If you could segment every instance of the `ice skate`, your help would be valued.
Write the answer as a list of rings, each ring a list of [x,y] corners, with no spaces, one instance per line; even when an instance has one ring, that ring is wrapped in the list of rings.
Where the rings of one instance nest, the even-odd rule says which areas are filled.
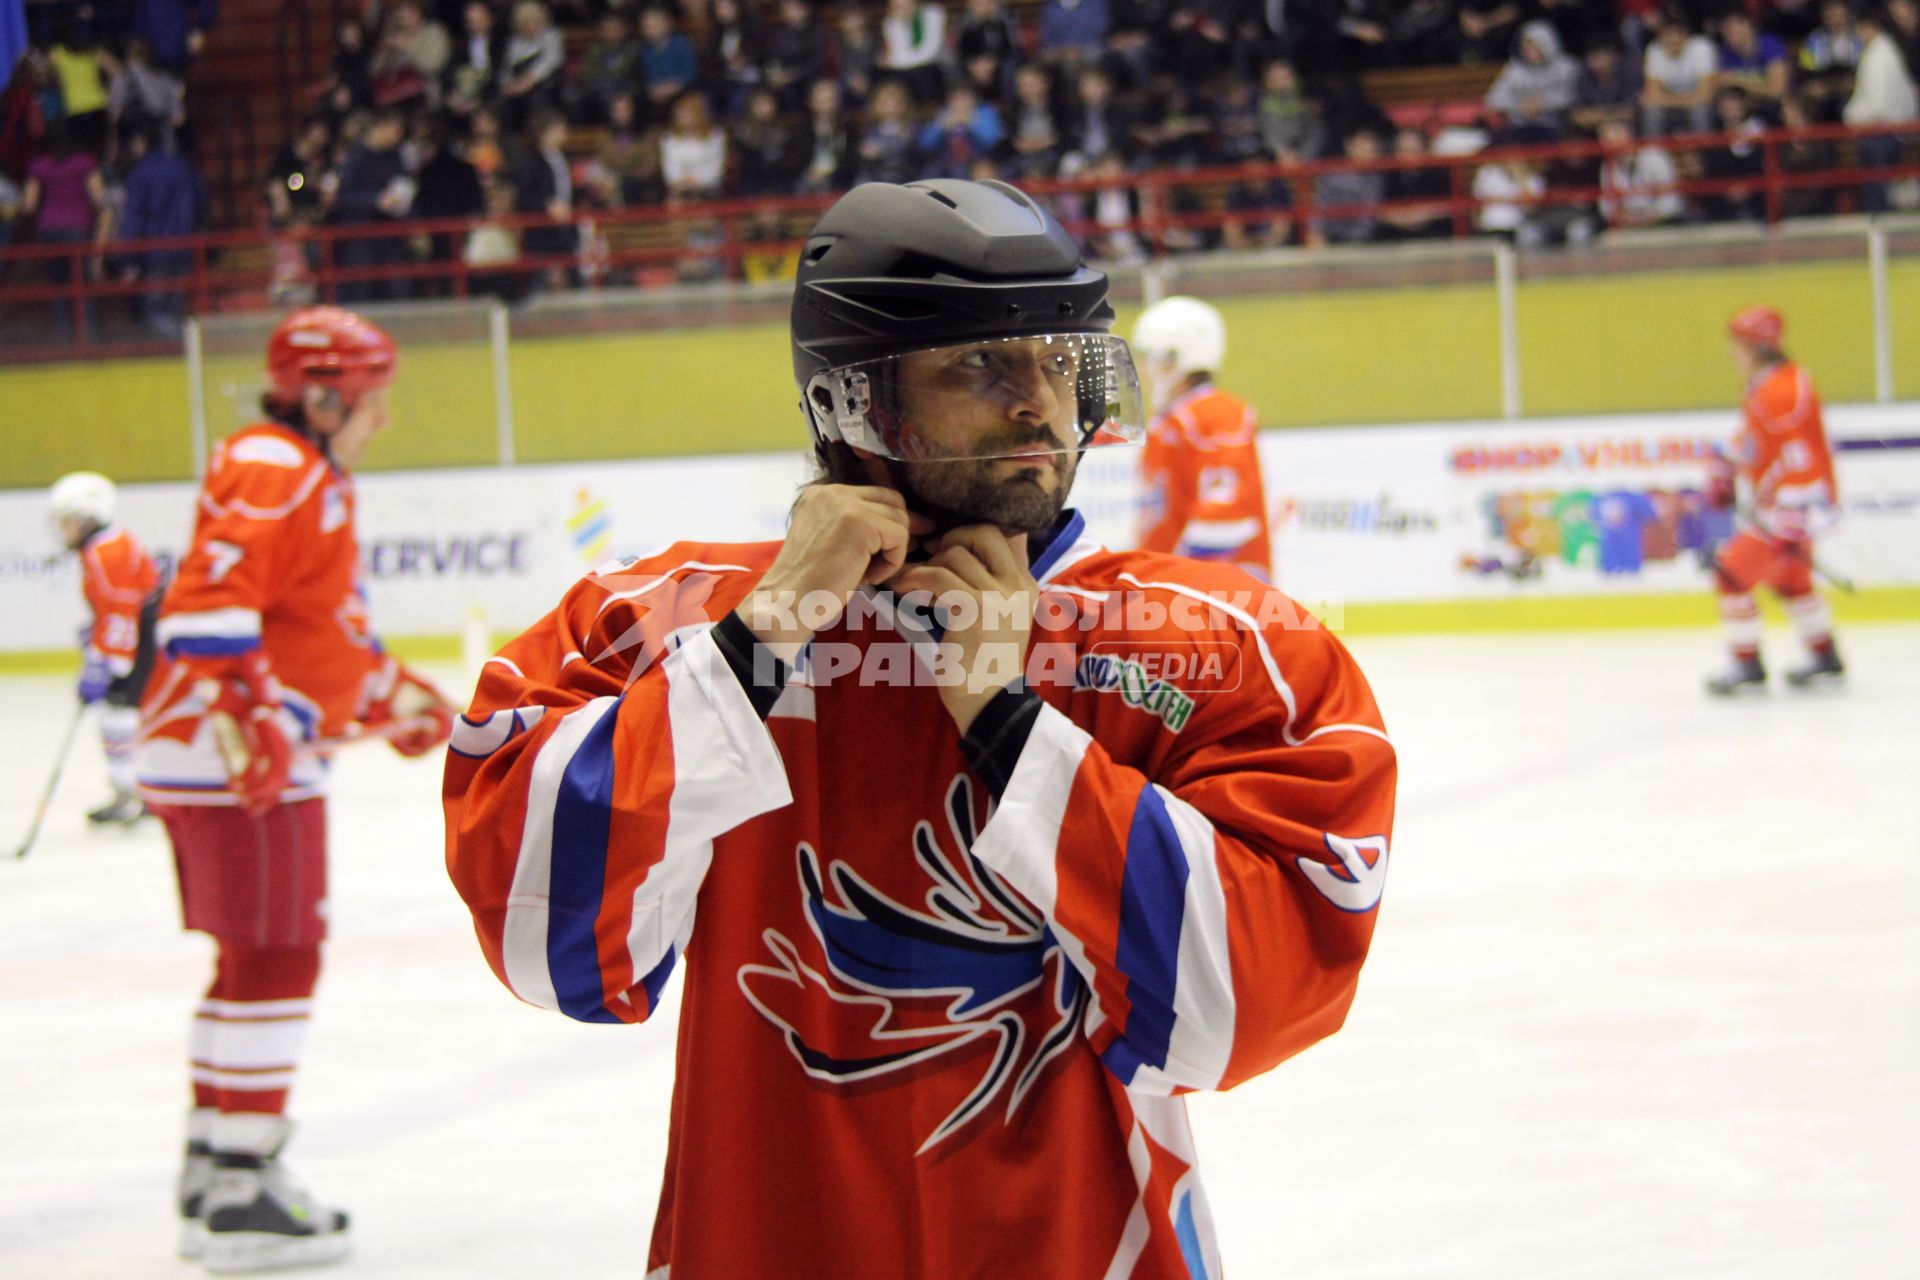
[[[1786,684],[1797,690],[1806,690],[1837,687],[1843,682],[1845,668],[1835,648],[1829,644],[1812,651],[1806,664],[1789,670],[1785,675]]]
[[[130,826],[147,815],[148,811],[138,795],[130,790],[116,790],[112,799],[107,803],[89,812],[88,821],[97,825]]]
[[[331,1262],[344,1257],[350,1249],[348,1216],[344,1211],[318,1203],[281,1163],[278,1154],[292,1127],[276,1117],[274,1140],[259,1145],[266,1154],[216,1150],[212,1183],[205,1200],[205,1241],[202,1259],[209,1271],[222,1274],[261,1271]]]
[[[205,1237],[204,1213],[206,1196],[213,1182],[214,1163],[210,1147],[205,1141],[189,1141],[178,1182],[177,1197],[181,1222],[177,1251],[182,1259],[199,1259],[204,1251]]]
[[[1728,670],[1707,680],[1705,688],[1709,694],[1718,697],[1732,697],[1750,694],[1757,694],[1766,692],[1766,672],[1758,657],[1736,659]]]

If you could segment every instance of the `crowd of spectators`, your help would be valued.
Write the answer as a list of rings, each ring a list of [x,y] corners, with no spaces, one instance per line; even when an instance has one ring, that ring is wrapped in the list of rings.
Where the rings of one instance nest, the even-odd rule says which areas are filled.
[[[128,303],[137,321],[156,334],[171,337],[179,334],[185,302],[177,281],[190,269],[191,253],[177,249],[115,251],[119,242],[189,235],[207,226],[207,186],[190,158],[194,134],[187,115],[184,79],[216,17],[213,0],[124,0],[120,3],[64,6],[0,87],[0,248],[28,238],[39,245],[85,247],[91,252],[47,258],[41,266],[48,284],[67,285],[80,270],[95,279],[144,282]],[[57,329],[64,334],[77,319],[70,300],[51,303]],[[87,304],[78,317],[89,333],[96,328],[95,308]]]
[[[595,269],[594,210],[653,205],[682,210],[674,274],[704,280],[727,270],[711,249],[725,234],[691,205],[715,198],[829,193],[858,183],[949,176],[1095,180],[1059,201],[1102,258],[1140,258],[1138,171],[1395,157],[1402,166],[1325,172],[1305,188],[1315,212],[1295,218],[1304,190],[1296,180],[1241,182],[1206,197],[1228,212],[1161,237],[1172,248],[1283,243],[1356,243],[1452,234],[1452,178],[1428,156],[1599,138],[1608,155],[1578,162],[1490,161],[1471,170],[1475,229],[1532,242],[1581,238],[1604,226],[1763,217],[1761,131],[1778,125],[1910,123],[1920,62],[1920,0],[1694,0],[1018,0],[878,0],[512,0],[351,0],[323,80],[303,88],[307,117],[274,161],[262,191],[266,219],[283,230],[324,223],[365,228],[425,217],[470,219],[466,234],[352,236],[339,243],[333,265],[358,272],[342,288],[348,301],[411,295],[433,287],[390,267],[462,257],[514,292],[565,283]],[[181,120],[178,73],[193,46],[191,12],[170,46],[129,38],[118,56],[58,43],[41,59],[56,82],[105,92],[66,97],[64,115],[143,120],[150,154],[172,151]],[[1378,68],[1477,65],[1491,87],[1466,120],[1388,116],[1361,91],[1361,73]],[[1782,148],[1788,171],[1831,169],[1844,162],[1831,141]],[[1850,160],[1876,168],[1899,159],[1902,137],[1859,138]],[[276,273],[290,290],[313,278],[317,248],[283,252]],[[1789,216],[1833,211],[1831,190],[1793,189],[1783,199]],[[1896,183],[1868,183],[1858,202],[1878,210],[1907,195]],[[1597,203],[1538,203],[1554,186],[1604,191]],[[778,242],[794,232],[771,213],[748,232]],[[777,274],[791,264],[776,254],[746,263],[747,274]],[[1717,135],[1713,145],[1672,148],[1664,139],[1685,132]],[[1689,199],[1673,187],[1690,179],[1718,180],[1714,193]],[[1194,213],[1202,196],[1175,194],[1166,214]],[[52,130],[33,164],[62,163]],[[505,271],[522,257],[548,260],[540,272]],[[41,216],[41,239],[75,232]],[[71,71],[75,56],[94,58],[98,71]]]

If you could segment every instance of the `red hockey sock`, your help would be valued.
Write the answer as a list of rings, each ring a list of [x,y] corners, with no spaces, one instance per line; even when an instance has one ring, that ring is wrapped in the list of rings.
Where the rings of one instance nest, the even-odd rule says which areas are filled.
[[[212,1106],[223,1112],[283,1113],[305,1039],[312,997],[320,966],[319,946],[258,947],[222,940],[214,980],[196,1014],[193,1031],[191,1072],[196,1106]]]

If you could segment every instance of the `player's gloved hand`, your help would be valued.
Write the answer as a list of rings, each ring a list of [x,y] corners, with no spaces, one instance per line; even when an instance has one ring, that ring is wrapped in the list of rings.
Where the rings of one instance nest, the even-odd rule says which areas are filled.
[[[83,665],[77,688],[78,700],[85,705],[92,705],[104,697],[112,680],[112,674],[104,657],[89,646],[84,656]]]
[[[207,719],[227,769],[230,783],[245,809],[256,814],[274,806],[290,782],[294,749],[277,719],[282,703],[281,688],[260,652],[228,657],[190,657],[182,659],[197,696],[208,706]]]
[[[1705,489],[1705,497],[1710,506],[1723,510],[1733,509],[1737,502],[1737,487],[1736,470],[1732,462],[1723,455],[1716,454],[1709,460]]]
[[[1781,542],[1798,543],[1807,541],[1810,536],[1808,513],[1805,508],[1793,507],[1769,506],[1756,511],[1756,521],[1765,532]]]
[[[388,655],[369,679],[365,708],[359,720],[366,729],[387,731],[391,745],[402,756],[413,757],[425,754],[446,742],[451,737],[454,708],[447,698],[429,681]]]

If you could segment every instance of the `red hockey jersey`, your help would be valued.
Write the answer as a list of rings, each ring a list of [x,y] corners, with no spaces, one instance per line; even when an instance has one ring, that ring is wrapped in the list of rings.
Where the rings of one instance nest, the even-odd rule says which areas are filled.
[[[1837,486],[1819,398],[1806,371],[1789,361],[1766,368],[1750,385],[1743,407],[1743,421],[1733,458],[1749,488],[1756,516],[1762,526],[1782,536],[1797,538],[1819,531],[1837,519]]]
[[[1251,406],[1205,382],[1176,399],[1150,429],[1141,462],[1146,505],[1139,540],[1141,549],[1233,563],[1271,581],[1270,531],[1257,448],[1257,420]]]
[[[115,677],[124,677],[132,672],[139,647],[140,613],[146,601],[156,592],[159,582],[157,565],[141,543],[124,529],[115,524],[99,531],[81,548],[82,593],[93,615],[85,643],[90,656],[97,655]]]
[[[163,602],[157,640],[169,656],[228,655],[262,650],[284,688],[282,726],[292,743],[340,733],[360,713],[379,652],[370,632],[360,576],[352,481],[299,432],[265,422],[243,429],[216,448],[199,499],[193,541]],[[222,759],[184,666],[175,665],[151,684],[144,704],[139,763],[140,790],[151,803],[235,805]],[[324,758],[301,754],[283,801],[322,794],[326,769]]]
[[[524,1000],[586,1021],[639,1022],[654,1014],[675,961],[687,961],[668,1157],[647,1274],[681,1280],[962,1280],[1220,1277],[1181,1091],[1232,1087],[1339,1028],[1368,948],[1386,870],[1396,766],[1369,688],[1342,646],[1278,594],[1231,567],[1099,548],[1076,518],[1033,564],[1045,594],[1029,674],[1044,703],[997,803],[970,768],[936,689],[925,682],[934,641],[875,592],[814,639],[763,722],[712,633],[772,562],[779,544],[678,546],[581,580],[554,612],[491,659],[450,746],[445,788],[449,869],[496,975]]]

